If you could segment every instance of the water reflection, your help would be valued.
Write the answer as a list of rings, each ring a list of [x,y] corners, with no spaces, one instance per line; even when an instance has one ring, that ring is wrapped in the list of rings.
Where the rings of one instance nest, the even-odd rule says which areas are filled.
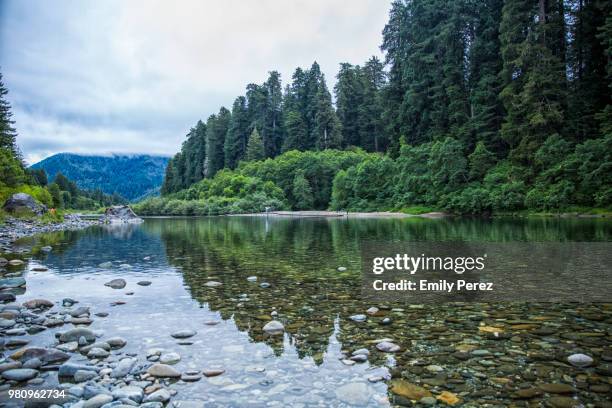
[[[33,265],[44,264],[51,271],[44,273],[29,273],[26,298],[40,297],[58,300],[65,296],[76,298],[96,311],[111,311],[107,319],[97,319],[92,327],[129,338],[128,351],[142,352],[142,348],[155,347],[176,350],[183,356],[179,369],[224,367],[227,376],[179,387],[179,396],[210,398],[220,405],[229,402],[278,400],[285,404],[327,401],[334,405],[348,401],[335,392],[342,385],[359,383],[369,391],[367,405],[385,405],[387,390],[385,383],[369,384],[366,379],[376,373],[377,367],[397,367],[408,376],[458,392],[480,389],[479,380],[462,381],[458,372],[430,374],[412,363],[417,359],[445,366],[458,344],[506,351],[506,347],[519,349],[524,354],[540,351],[530,335],[521,338],[524,343],[501,343],[511,336],[496,338],[479,329],[484,324],[523,324],[527,321],[551,322],[556,334],[609,329],[607,320],[590,320],[589,316],[602,316],[602,311],[595,306],[481,305],[446,306],[422,308],[388,303],[376,305],[380,310],[359,324],[348,317],[365,312],[372,305],[361,300],[360,241],[375,240],[388,242],[411,241],[611,241],[612,225],[608,220],[555,219],[461,219],[439,220],[409,219],[290,219],[234,217],[197,218],[147,219],[144,224],[113,227],[95,227],[87,230],[44,235],[23,244],[33,246]],[[402,346],[402,352],[394,357],[373,351],[367,363],[346,366],[341,357],[359,348],[371,349],[378,339],[391,338]],[[168,334],[182,328],[193,328],[199,332],[192,345],[177,345]],[[286,332],[283,336],[267,336],[261,328],[274,316],[285,324]],[[104,281],[120,276],[129,281],[124,292],[104,287]],[[601,337],[587,337],[577,340],[582,347],[610,347]],[[135,287],[136,281],[149,278],[154,283],[148,288]],[[126,305],[109,308],[111,300],[126,299]],[[54,247],[50,254],[38,251],[43,244]],[[52,329],[39,342],[52,342]],[[223,283],[217,287],[205,286],[210,280]],[[222,321],[219,325],[204,325],[209,320]],[[516,365],[516,371],[528,370],[526,365]],[[391,325],[383,324],[386,317]]]

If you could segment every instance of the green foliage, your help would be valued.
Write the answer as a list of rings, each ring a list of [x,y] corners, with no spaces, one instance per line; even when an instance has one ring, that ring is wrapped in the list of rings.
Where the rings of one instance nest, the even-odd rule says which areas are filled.
[[[249,137],[246,149],[245,160],[250,161],[254,161],[261,160],[265,158],[265,152],[263,143],[262,139],[257,130],[257,128],[254,128]]]
[[[245,176],[229,170],[219,171],[213,179],[205,179],[193,185],[188,189],[163,198],[150,198],[134,205],[134,211],[143,215],[207,215],[234,214],[256,212],[262,212],[268,207],[278,210],[286,209],[287,207],[282,191],[271,182],[265,182],[257,178]]]
[[[299,201],[293,193],[294,182],[296,175],[301,174],[308,182],[312,190],[312,209],[328,209],[331,200],[333,179],[339,171],[355,165],[371,156],[361,150],[349,151],[341,151],[329,149],[320,152],[310,151],[302,152],[294,150],[283,154],[273,159],[255,162],[242,162],[238,169],[239,173],[269,181],[281,188],[291,207],[296,208],[300,207]]]
[[[280,188],[292,208],[339,209],[366,211],[420,207],[444,209],[458,213],[476,213],[559,210],[570,207],[611,206],[611,161],[612,109],[610,105],[612,85],[612,40],[612,3],[603,1],[462,0],[394,1],[383,34],[384,63],[373,58],[362,65],[340,64],[335,87],[335,108],[319,65],[315,61],[308,69],[296,68],[282,96],[280,77],[274,70],[264,84],[247,84],[246,95],[235,99],[228,132],[207,130],[209,143],[225,137],[224,156],[217,155],[219,149],[209,144],[204,175],[209,178],[222,168],[236,169],[236,173],[272,182]],[[168,165],[163,193],[182,191],[197,181],[187,176],[188,158],[195,148],[187,143]],[[331,156],[312,152],[343,148],[342,154],[334,150]],[[256,130],[260,137],[251,142],[245,138]],[[366,155],[363,151],[386,153],[382,156]],[[307,200],[308,187],[312,190],[312,200]]]
[[[0,184],[2,184],[10,187],[14,187],[24,182],[26,178],[23,167],[20,162],[8,148],[0,148]]]
[[[312,189],[308,181],[302,172],[300,172],[295,175],[293,182],[292,194],[296,203],[296,210],[307,210],[313,208],[313,202]]]

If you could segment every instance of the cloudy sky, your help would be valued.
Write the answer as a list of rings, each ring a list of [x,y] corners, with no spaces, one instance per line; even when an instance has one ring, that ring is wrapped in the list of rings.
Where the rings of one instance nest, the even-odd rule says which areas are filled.
[[[222,105],[230,107],[235,97],[243,93],[247,83],[264,81],[269,70],[279,70],[285,83],[297,66],[307,67],[317,59],[332,88],[340,61],[361,64],[372,55],[380,56],[381,33],[388,15],[389,2],[381,0],[301,0],[129,1],[115,0],[93,1],[0,0],[0,65],[19,134],[18,142],[29,164],[58,152],[69,152],[95,154],[132,153],[172,154],[177,151],[189,128],[199,119],[205,119]]]

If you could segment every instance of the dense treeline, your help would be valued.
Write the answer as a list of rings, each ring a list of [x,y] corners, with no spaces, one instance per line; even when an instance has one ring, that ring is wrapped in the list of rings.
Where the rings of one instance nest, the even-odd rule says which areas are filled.
[[[276,157],[258,161],[244,161],[234,170],[226,169],[219,171],[212,179],[204,179],[183,190],[157,198],[150,198],[134,205],[135,212],[144,215],[215,215],[219,214],[261,212],[267,207],[275,210],[294,209],[327,209],[330,205],[334,178],[337,174],[377,155],[358,150],[346,151],[328,149],[320,152],[310,151],[301,152],[293,150]]]
[[[174,193],[225,168],[235,169],[241,161],[269,158],[291,150],[306,151],[358,147],[369,152],[385,152],[335,175],[333,209],[375,210],[424,205],[465,213],[500,211],[565,209],[573,205],[609,207],[612,202],[612,111],[610,104],[612,79],[612,2],[597,0],[453,0],[397,0],[392,3],[389,19],[383,31],[384,63],[374,57],[361,66],[341,63],[335,87],[335,107],[322,72],[316,62],[308,69],[297,68],[282,94],[279,74],[273,71],[264,85],[248,84],[246,94],[235,99],[231,112],[224,108],[191,130],[181,150],[169,163],[161,194]],[[291,190],[281,187],[293,208],[320,208],[324,200],[293,202]]]
[[[112,196],[104,194],[100,191],[86,191],[79,189],[75,183],[59,172],[55,177],[52,183],[48,184],[47,173],[42,169],[28,169],[23,162],[21,155],[16,143],[17,134],[12,117],[11,107],[6,98],[8,91],[2,81],[2,76],[0,73],[0,207],[11,194],[22,192],[29,194],[41,203],[50,208],[63,209],[93,209],[117,203],[124,203],[124,199],[117,195]]]

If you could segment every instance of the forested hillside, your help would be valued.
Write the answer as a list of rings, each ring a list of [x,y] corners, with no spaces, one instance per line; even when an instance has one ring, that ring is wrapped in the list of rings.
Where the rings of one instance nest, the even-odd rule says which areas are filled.
[[[50,179],[55,178],[56,174],[61,173],[70,179],[75,181],[78,187],[85,190],[100,190],[106,194],[117,194],[128,200],[137,200],[152,195],[157,195],[161,185],[165,168],[169,159],[166,157],[146,155],[118,155],[104,156],[82,155],[67,153],[61,153],[49,157],[30,167],[34,169],[44,169]]]
[[[393,2],[380,46],[386,55],[384,63],[373,57],[362,65],[341,64],[334,89],[335,105],[317,62],[308,69],[297,68],[283,92],[279,73],[273,70],[264,84],[247,84],[245,95],[237,97],[230,110],[224,108],[192,127],[181,149],[168,164],[161,194],[167,195],[180,191],[205,178],[210,179],[223,168],[235,169],[241,161],[269,159],[291,150],[362,149],[367,152],[383,152],[335,174],[332,209],[379,210],[421,205],[463,213],[528,210],[564,210],[573,206],[609,208],[612,201],[612,109],[610,105],[612,81],[612,2],[596,0],[485,0],[476,2],[464,0],[402,0]],[[292,208],[319,208],[322,202],[293,202],[282,187]],[[256,174],[262,181],[270,178],[265,174]],[[306,174],[310,163],[303,163]]]

